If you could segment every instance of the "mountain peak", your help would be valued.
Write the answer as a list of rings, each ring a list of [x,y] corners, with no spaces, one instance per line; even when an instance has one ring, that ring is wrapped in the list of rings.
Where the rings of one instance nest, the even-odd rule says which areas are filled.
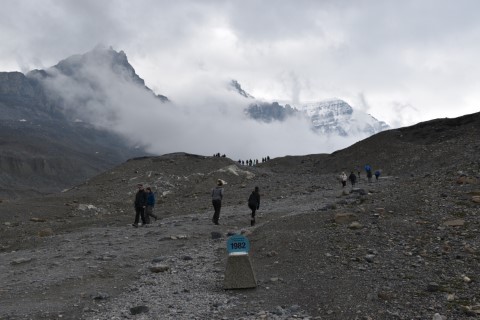
[[[88,52],[71,56],[61,61],[56,65],[51,68],[59,71],[65,75],[77,78],[82,76],[81,70],[86,67],[88,68],[92,67],[98,70],[105,67],[109,67],[112,71],[126,80],[130,80],[140,85],[144,86],[145,84],[144,80],[137,75],[134,68],[130,64],[124,51],[120,51],[118,52],[111,47],[97,46],[94,49]]]

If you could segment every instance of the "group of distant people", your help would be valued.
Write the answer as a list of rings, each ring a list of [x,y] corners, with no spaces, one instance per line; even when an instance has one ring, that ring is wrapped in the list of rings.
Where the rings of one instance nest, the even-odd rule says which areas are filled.
[[[352,188],[354,188],[357,181],[357,175],[355,175],[354,171],[351,171],[350,175],[348,177],[345,172],[341,172],[339,179],[341,181],[343,189],[346,185],[348,180],[349,181],[350,181]],[[373,170],[369,164],[366,164],[364,168],[367,176],[368,183],[371,183],[373,175],[374,175],[376,180],[377,182],[381,174],[381,170],[379,169],[372,173]],[[358,167],[356,168],[358,176],[358,180],[360,177],[361,170]]]
[[[212,156],[214,157],[224,157],[225,159],[226,155],[224,154],[221,155],[220,153],[217,153]]]
[[[144,188],[143,184],[137,184],[138,191],[136,193],[134,202],[135,214],[135,219],[132,225],[134,227],[138,227],[141,220],[143,226],[150,224],[150,217],[154,218],[156,222],[158,216],[153,213],[155,202],[155,195],[152,191],[151,187]],[[214,210],[212,221],[215,225],[219,225],[220,213],[224,192],[224,186],[226,183],[224,180],[218,179],[215,187],[211,191],[212,203]],[[251,226],[255,226],[255,215],[260,206],[260,198],[259,187],[255,187],[248,199],[248,206],[251,211]]]
[[[257,159],[252,160],[252,159],[247,160],[243,160],[239,159],[238,162],[238,163],[242,165],[246,165],[250,166],[257,165],[259,164],[259,160]],[[263,163],[266,162],[270,160],[270,157],[268,156],[261,159],[262,164]]]

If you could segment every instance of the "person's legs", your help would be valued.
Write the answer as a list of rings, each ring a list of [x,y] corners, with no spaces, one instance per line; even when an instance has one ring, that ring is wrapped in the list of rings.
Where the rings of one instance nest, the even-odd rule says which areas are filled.
[[[249,209],[250,208],[252,212],[251,213],[251,225],[252,227],[255,223],[255,220],[256,206],[253,206],[249,205]]]
[[[143,226],[144,225],[146,224],[145,213],[145,208],[141,207],[140,210],[141,208],[140,213],[140,217],[142,221]]]
[[[147,206],[145,209],[144,217],[145,215],[145,222],[146,224],[150,224],[150,214]]]
[[[142,210],[143,212],[143,208],[139,207],[135,207],[135,212],[136,212],[134,224],[132,225],[137,226],[138,226],[139,221],[141,213]]]
[[[214,209],[214,215],[212,221],[215,223],[213,224],[218,224],[220,214],[221,206],[221,201],[219,200],[212,200],[212,202]]]

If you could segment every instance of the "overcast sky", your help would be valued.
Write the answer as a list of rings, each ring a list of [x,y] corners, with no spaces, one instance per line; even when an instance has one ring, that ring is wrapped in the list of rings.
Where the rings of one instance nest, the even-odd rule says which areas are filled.
[[[71,55],[89,51],[99,44],[111,46],[118,51],[123,50],[136,71],[156,93],[176,99],[195,86],[205,88],[219,80],[236,79],[247,92],[260,99],[302,102],[339,98],[348,102],[353,108],[365,111],[395,127],[409,125],[434,118],[453,117],[480,111],[480,2],[476,0],[267,0],[218,1],[210,0],[102,0],[0,0],[0,71],[25,71],[37,68],[46,68]]]

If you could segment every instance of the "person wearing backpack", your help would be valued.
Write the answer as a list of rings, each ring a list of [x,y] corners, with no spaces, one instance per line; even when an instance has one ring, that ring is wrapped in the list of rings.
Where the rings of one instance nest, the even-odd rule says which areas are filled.
[[[254,192],[253,190],[251,194],[249,197],[248,202],[248,206],[251,210],[251,226],[254,226],[255,224],[255,214],[257,209],[258,211],[260,204],[260,200],[259,187],[255,187]]]
[[[219,179],[217,181],[217,185],[216,187],[212,189],[211,194],[212,198],[212,202],[214,209],[214,214],[212,220],[212,221],[215,225],[219,225],[219,220],[221,207],[221,203],[223,198],[224,190],[223,185],[225,184],[223,180]]]

